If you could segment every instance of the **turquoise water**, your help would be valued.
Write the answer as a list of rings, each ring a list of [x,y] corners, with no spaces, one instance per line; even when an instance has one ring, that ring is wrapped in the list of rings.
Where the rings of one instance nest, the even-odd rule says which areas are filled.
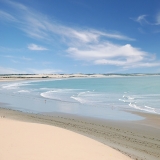
[[[153,113],[160,114],[160,76],[146,76],[136,77],[122,77],[100,78],[93,78],[71,79],[59,79],[55,80],[35,81],[12,82],[4,83],[0,82],[0,102],[9,103],[10,107],[25,111],[34,112],[59,112],[75,114],[93,117],[111,119],[130,120],[141,119],[137,116],[123,111],[126,110],[134,110]]]

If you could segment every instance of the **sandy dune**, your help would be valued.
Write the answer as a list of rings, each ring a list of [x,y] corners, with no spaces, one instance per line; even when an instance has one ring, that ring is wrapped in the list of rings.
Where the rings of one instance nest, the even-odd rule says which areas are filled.
[[[131,160],[130,158],[111,148],[96,141],[76,133],[67,130],[52,126],[40,124],[24,122],[17,121],[4,118],[0,118],[0,159],[3,160],[43,160],[54,160],[52,159],[59,160],[99,160]]]

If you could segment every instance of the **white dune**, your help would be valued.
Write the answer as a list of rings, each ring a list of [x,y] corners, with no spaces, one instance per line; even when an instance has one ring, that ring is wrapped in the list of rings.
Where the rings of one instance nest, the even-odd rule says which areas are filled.
[[[131,160],[130,158],[115,150],[109,147],[94,140],[73,132],[60,128],[52,126],[41,124],[30,123],[11,120],[4,118],[0,118],[0,160]]]

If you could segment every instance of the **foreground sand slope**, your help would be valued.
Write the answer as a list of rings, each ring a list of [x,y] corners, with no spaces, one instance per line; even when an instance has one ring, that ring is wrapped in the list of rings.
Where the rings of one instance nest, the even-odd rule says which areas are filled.
[[[25,122],[21,122],[4,118],[0,118],[0,160],[40,160],[54,160],[52,159],[59,160],[99,160],[131,160],[130,158],[111,148],[96,141],[86,137],[70,131],[56,127],[51,126],[47,125],[39,124]]]

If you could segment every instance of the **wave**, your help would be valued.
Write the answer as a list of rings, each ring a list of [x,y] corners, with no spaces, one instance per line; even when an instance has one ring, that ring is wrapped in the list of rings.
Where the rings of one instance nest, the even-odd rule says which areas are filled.
[[[124,99],[119,99],[119,101],[127,102],[124,100]]]
[[[17,92],[21,93],[29,93],[31,91],[25,90],[21,90]]]
[[[110,97],[108,98],[107,99],[106,94],[102,93],[95,92],[91,91],[82,91],[78,89],[52,89],[52,90],[44,92],[40,94],[42,97],[54,100],[56,100],[64,102],[78,103],[91,106],[99,106],[104,107],[109,106],[111,98]]]
[[[160,114],[160,109],[159,109],[155,107],[153,107],[153,105],[156,106],[158,103],[159,105],[159,98],[160,94],[149,94],[143,95],[145,94],[135,95],[131,95],[127,94],[127,92],[125,92],[126,94],[123,95],[121,99],[120,97],[118,100],[124,102],[126,106],[126,104],[127,104],[131,107],[135,109],[148,112],[152,113],[156,113]]]
[[[156,109],[151,107],[146,106],[144,107],[150,109]]]
[[[75,101],[74,100],[70,98],[74,93],[75,95],[75,90],[73,89],[52,89],[52,90],[44,92],[40,94],[42,97],[54,100],[57,100],[65,102],[77,102]]]
[[[135,104],[130,103],[129,106],[136,109],[148,112],[153,113],[160,114],[160,109],[150,107],[146,106],[139,106]]]
[[[26,83],[13,83],[9,84],[5,85],[7,84],[1,86],[3,87],[1,88],[9,90],[12,89],[18,89],[19,87],[29,85]]]
[[[78,97],[71,96],[70,98],[71,98],[81,103],[82,104],[86,103],[87,101],[85,99]]]
[[[125,99],[132,100],[136,99],[134,97],[123,95],[124,100]]]

